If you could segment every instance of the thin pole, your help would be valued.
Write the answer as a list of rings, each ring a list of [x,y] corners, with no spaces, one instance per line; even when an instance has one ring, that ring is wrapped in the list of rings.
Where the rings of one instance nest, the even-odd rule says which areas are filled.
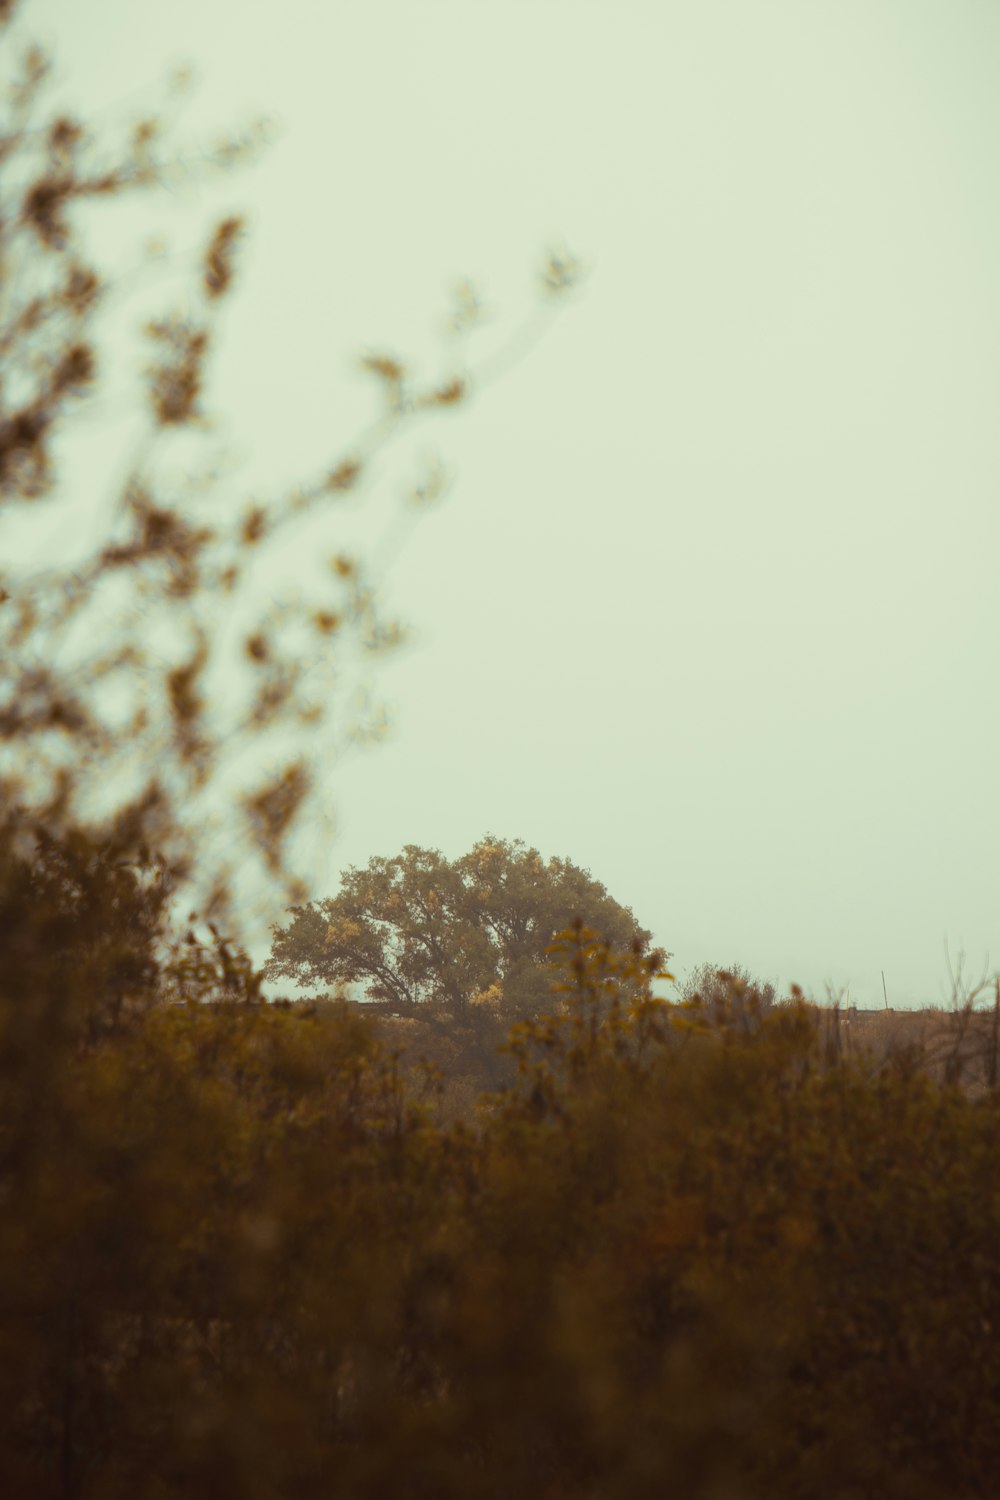
[[[888,1010],[887,996],[886,989],[884,970],[881,970],[883,987],[884,1005],[886,1010]]]

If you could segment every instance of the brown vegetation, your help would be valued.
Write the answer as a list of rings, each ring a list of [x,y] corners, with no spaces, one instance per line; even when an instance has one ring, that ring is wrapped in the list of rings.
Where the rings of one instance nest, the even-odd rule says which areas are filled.
[[[997,1088],[998,1077],[998,1044],[1000,1040],[1000,993],[995,994],[992,1005],[977,1007],[974,1001],[960,1002],[950,1008],[928,1007],[911,1010],[863,1010],[835,1007],[817,1011],[817,1023],[824,1033],[827,1050],[875,1069],[889,1066],[923,1072],[937,1083],[958,1085],[973,1095]]]
[[[158,973],[135,970],[132,989],[158,984],[159,1003],[121,1008],[95,1032],[89,1017],[116,954],[55,963],[9,881],[4,898],[4,934],[22,933],[16,984],[2,988],[0,1157],[6,1213],[0,1238],[4,1364],[0,1474],[5,1494],[43,1496],[497,1496],[523,1492],[598,1496],[985,1496],[1000,1458],[997,1360],[1000,1091],[973,1096],[913,1068],[831,1056],[809,1007],[782,1003],[756,1022],[653,999],[651,961],[612,950],[581,926],[566,932],[552,955],[562,974],[551,1012],[513,1027],[504,1088],[475,1109],[436,1106],[433,1072],[408,1066],[359,1006],[262,1004],[254,974],[226,944],[187,945]],[[436,1065],[447,1087],[448,1045],[468,1094],[471,1038],[440,1016]],[[68,901],[63,940],[91,950]]]
[[[235,854],[200,813],[230,750],[281,724],[308,728],[315,715],[295,665],[303,637],[285,619],[251,618],[237,645],[249,695],[223,733],[210,683],[217,643],[204,621],[245,582],[249,555],[292,516],[359,482],[373,447],[418,413],[465,399],[465,375],[423,391],[397,360],[372,358],[386,404],[375,433],[286,501],[203,514],[196,496],[163,495],[149,454],[130,472],[110,527],[77,570],[7,571],[0,594],[0,736],[6,754],[0,844],[0,1495],[45,1500],[499,1500],[506,1496],[716,1500],[968,1500],[993,1494],[1000,1465],[1000,1090],[996,1071],[1000,999],[984,1018],[963,1007],[937,1041],[932,1023],[825,1015],[730,973],[672,1005],[653,996],[661,960],[619,907],[626,940],[609,944],[577,919],[530,961],[524,991],[468,929],[448,930],[474,956],[469,990],[421,972],[421,1003],[392,1018],[346,1003],[268,1004],[248,955],[216,924],[177,925],[177,889],[206,891],[205,917],[233,907],[232,866],[248,849],[283,892],[296,892],[286,841],[311,792],[305,752],[236,797],[243,842]],[[89,135],[73,119],[37,124],[45,62],[33,51],[12,84],[0,144],[0,502],[28,517],[47,504],[59,477],[59,435],[99,370],[94,318],[103,280],[84,258],[73,222],[78,201],[154,185],[163,170],[150,125],[98,169]],[[200,420],[215,306],[231,283],[237,228],[228,216],[209,237],[191,319],[155,321],[147,391],[155,439]],[[297,619],[309,640],[384,639],[358,562],[334,556],[334,602],[306,600]],[[174,632],[175,654],[160,658],[151,636],[89,609],[106,591]],[[556,255],[546,281],[561,292],[574,268]],[[95,627],[86,655],[72,650],[81,622]],[[427,892],[459,889],[436,865]],[[487,879],[498,858],[479,848]]]

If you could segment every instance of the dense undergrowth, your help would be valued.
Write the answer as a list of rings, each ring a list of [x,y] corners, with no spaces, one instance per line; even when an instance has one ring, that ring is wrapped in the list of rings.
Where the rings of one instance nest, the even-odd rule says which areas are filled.
[[[1000,1178],[1000,1094],[937,1081],[902,1052],[881,1060],[835,1050],[805,1004],[709,1011],[695,999],[676,1007],[651,998],[652,959],[610,950],[584,928],[566,932],[551,1015],[515,1025],[493,1094],[475,1109],[450,1095],[444,1041],[427,1068],[399,1053],[388,1026],[345,1004],[303,1008],[262,1003],[253,971],[223,944],[180,946],[169,963],[156,958],[157,884],[81,848],[47,852],[33,879],[50,890],[49,925],[30,920],[24,854],[7,858],[4,908],[7,961],[0,1010],[0,1284],[2,1493],[43,1497],[580,1496],[988,1496],[1000,1466]],[[119,903],[120,920],[89,940],[79,920],[85,890]],[[471,1044],[454,1037],[453,1064]]]

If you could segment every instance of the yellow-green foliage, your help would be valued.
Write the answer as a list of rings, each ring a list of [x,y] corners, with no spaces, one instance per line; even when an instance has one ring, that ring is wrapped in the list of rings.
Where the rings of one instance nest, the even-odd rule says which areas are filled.
[[[976,1099],[915,1072],[823,1060],[815,1020],[803,1006],[782,1006],[748,1026],[651,998],[652,958],[611,951],[580,926],[561,939],[562,985],[551,1016],[516,1027],[510,1044],[518,1081],[469,1125],[436,1125],[408,1096],[396,1061],[364,1017],[346,1004],[312,1011],[222,998],[225,977],[205,968],[206,1003],[161,1003],[91,1038],[66,1030],[36,1056],[37,1103],[3,1083],[3,1216],[0,1221],[2,1493],[45,1497],[578,1496],[988,1496],[1000,1469],[1000,1185],[996,1171],[1000,1124],[996,1093]],[[33,980],[26,961],[17,991],[3,990],[4,1037]]]
[[[397,1014],[412,1017],[419,1008],[432,1007],[464,1020],[493,1006],[514,1019],[544,1009],[551,980],[545,953],[555,937],[577,915],[622,947],[634,942],[645,952],[651,936],[590,874],[564,859],[543,860],[535,849],[487,835],[459,860],[448,861],[438,851],[409,845],[395,858],[373,857],[364,869],[351,868],[343,875],[338,896],[290,908],[292,919],[286,928],[274,927],[272,952],[263,972],[268,979],[290,980],[300,987],[363,986],[366,998]]]

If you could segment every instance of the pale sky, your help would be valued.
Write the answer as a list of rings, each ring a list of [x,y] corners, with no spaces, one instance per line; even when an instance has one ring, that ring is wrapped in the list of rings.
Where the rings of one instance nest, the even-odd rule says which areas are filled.
[[[587,264],[587,281],[528,357],[388,461],[359,513],[330,516],[330,544],[376,544],[416,455],[436,447],[455,479],[447,497],[418,521],[382,576],[387,607],[412,627],[412,645],[374,668],[394,725],[389,741],[330,768],[340,827],[333,845],[316,847],[315,895],[335,894],[340,869],[418,843],[457,857],[489,831],[584,865],[671,951],[679,975],[706,959],[822,993],[828,983],[860,1005],[893,1004],[940,1003],[947,990],[945,944],[973,970],[1000,965],[998,741],[1000,394],[1000,9],[993,0],[476,0],[172,0],[30,0],[23,21],[57,52],[66,100],[129,114],[175,62],[192,59],[202,80],[189,116],[196,136],[264,111],[277,120],[276,140],[258,166],[167,205],[177,222],[243,208],[253,227],[215,372],[215,400],[241,459],[233,496],[310,474],[347,449],[371,408],[356,356],[383,347],[437,368],[448,288],[468,275],[496,308],[484,354],[532,313],[534,273],[547,244],[562,240]],[[164,217],[149,199],[144,233]]]

